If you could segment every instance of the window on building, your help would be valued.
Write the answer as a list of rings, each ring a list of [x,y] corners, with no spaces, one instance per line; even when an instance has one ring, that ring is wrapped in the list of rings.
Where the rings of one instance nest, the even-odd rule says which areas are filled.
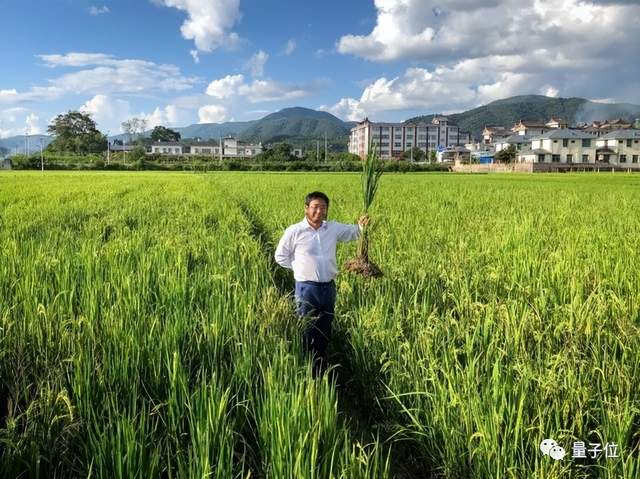
[[[553,143],[557,143],[558,141],[557,140],[553,140]]]
[[[623,140],[619,140],[618,142],[619,144],[623,144],[625,142]]]
[[[638,163],[638,155],[633,155],[632,158],[632,163]]]
[[[571,154],[567,154],[566,158],[566,162],[568,163],[572,163],[573,161],[573,155]]]
[[[545,155],[543,154],[539,154],[538,157],[538,162],[542,162],[541,163],[545,161]]]
[[[406,143],[406,147],[412,147],[413,145],[414,144],[410,141],[407,141]]]
[[[583,139],[582,142],[582,147],[591,147],[591,139]]]
[[[588,163],[589,161],[589,155],[585,155],[587,154],[583,155],[582,156],[582,162],[584,163]]]
[[[626,146],[629,147],[633,146],[632,145],[632,141],[633,140],[629,139],[626,142]]]
[[[394,148],[401,148],[402,146],[401,142],[395,142],[394,144]]]
[[[554,154],[552,156],[552,162],[560,162],[560,155]]]
[[[627,159],[626,155],[620,155],[620,163],[626,163]]]
[[[563,139],[563,147],[568,147],[569,141],[568,139]]]

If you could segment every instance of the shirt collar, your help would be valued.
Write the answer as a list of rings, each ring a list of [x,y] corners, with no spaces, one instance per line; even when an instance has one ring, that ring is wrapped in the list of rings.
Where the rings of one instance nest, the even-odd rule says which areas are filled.
[[[305,227],[313,230],[316,231],[309,223],[306,217],[306,215],[301,222],[304,228]],[[319,229],[325,228],[327,225],[327,221],[325,220],[324,219],[321,226]]]

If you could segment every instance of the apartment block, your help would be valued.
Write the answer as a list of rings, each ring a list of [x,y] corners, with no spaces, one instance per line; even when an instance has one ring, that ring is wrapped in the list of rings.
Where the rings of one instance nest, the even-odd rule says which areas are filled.
[[[435,116],[430,123],[397,123],[371,122],[367,118],[352,128],[349,143],[349,152],[356,154],[363,158],[368,154],[370,147],[375,146],[379,151],[381,158],[400,158],[404,152],[416,147],[425,152],[463,145],[470,142],[470,133],[460,131],[459,127],[450,123],[446,116]]]

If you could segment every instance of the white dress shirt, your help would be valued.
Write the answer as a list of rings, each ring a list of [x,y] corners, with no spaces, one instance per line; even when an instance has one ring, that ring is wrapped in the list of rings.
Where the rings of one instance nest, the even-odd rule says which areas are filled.
[[[288,227],[280,240],[275,253],[275,261],[283,267],[293,270],[295,281],[304,281],[328,282],[334,279],[338,273],[336,257],[336,249],[337,243],[355,240],[360,236],[360,225],[351,225],[330,221],[323,221],[322,225],[316,230],[310,225],[305,217],[302,221]]]

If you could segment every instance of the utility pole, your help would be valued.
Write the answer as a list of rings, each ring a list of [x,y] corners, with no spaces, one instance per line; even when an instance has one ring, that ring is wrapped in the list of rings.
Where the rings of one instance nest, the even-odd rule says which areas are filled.
[[[110,146],[109,135],[109,131],[107,131],[106,140],[107,138],[107,165],[109,165],[110,159]]]
[[[327,163],[327,136],[325,132],[325,151],[324,162]]]
[[[318,163],[320,162],[319,153],[319,140],[316,141],[317,144],[316,159]]]
[[[41,171],[44,172],[43,152],[43,140],[41,137],[40,142],[40,147],[41,165]]]

